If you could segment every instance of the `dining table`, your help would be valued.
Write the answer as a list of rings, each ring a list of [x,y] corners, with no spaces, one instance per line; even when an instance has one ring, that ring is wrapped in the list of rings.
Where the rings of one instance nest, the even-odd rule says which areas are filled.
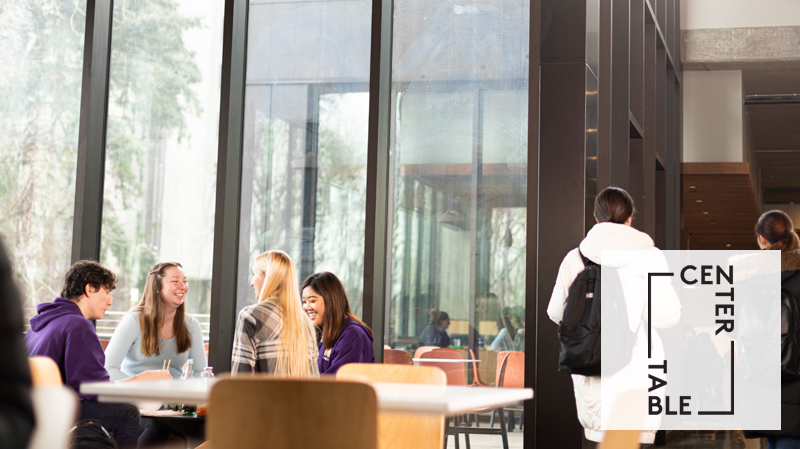
[[[480,409],[496,408],[533,398],[533,390],[529,388],[516,388],[472,387],[441,385],[430,385],[391,383],[370,383],[376,392],[379,411],[385,413],[431,416],[452,416]],[[82,394],[98,395],[98,400],[102,402],[120,402],[137,404],[140,408],[153,408],[165,402],[172,403],[195,404],[207,403],[216,378],[196,378],[185,380],[165,380],[134,382],[103,382],[83,383],[80,388]]]

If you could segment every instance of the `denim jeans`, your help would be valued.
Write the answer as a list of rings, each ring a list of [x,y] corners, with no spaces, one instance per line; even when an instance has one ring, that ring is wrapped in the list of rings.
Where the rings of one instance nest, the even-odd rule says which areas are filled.
[[[140,416],[139,409],[135,406],[131,404],[104,403],[92,402],[81,402],[81,419],[93,419],[99,421],[115,438],[120,448],[136,448],[139,434]]]
[[[768,437],[768,449],[800,449],[800,439],[791,438],[787,437]]]

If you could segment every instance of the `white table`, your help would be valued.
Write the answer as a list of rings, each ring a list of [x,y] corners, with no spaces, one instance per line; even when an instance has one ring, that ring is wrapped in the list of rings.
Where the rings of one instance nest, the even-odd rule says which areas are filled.
[[[423,415],[456,415],[478,409],[495,408],[533,398],[533,389],[445,386],[385,383],[375,383],[371,385],[376,389],[379,411],[389,413]],[[154,381],[142,382],[121,382],[85,383],[81,385],[81,393],[98,395],[101,402],[127,402],[137,404],[144,402],[155,403],[203,403],[208,401],[209,392],[216,379],[202,379]]]

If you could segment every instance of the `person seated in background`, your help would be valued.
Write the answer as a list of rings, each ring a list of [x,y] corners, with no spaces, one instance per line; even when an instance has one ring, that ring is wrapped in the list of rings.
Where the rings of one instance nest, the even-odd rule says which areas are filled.
[[[449,315],[445,312],[440,311],[436,313],[431,324],[432,324],[432,330],[428,335],[426,340],[421,340],[421,345],[426,346],[449,347],[450,343],[450,338],[446,331],[450,324]]]
[[[244,372],[255,372],[272,373],[284,376],[304,378],[320,376],[317,361],[318,353],[314,326],[302,310],[295,269],[292,259],[283,251],[274,250],[263,253],[256,258],[251,285],[254,289],[258,302],[242,309],[239,314],[233,345],[231,368],[232,376]]]
[[[164,262],[151,268],[146,279],[144,292],[138,304],[122,318],[105,351],[106,360],[105,367],[112,381],[122,380],[149,370],[161,369],[167,363],[169,373],[176,379],[181,377],[183,368],[189,359],[193,359],[193,372],[197,378],[207,365],[201,327],[199,321],[186,313],[187,280],[181,264],[174,262]],[[171,432],[168,427],[153,419],[143,417],[139,446],[145,447],[166,442]]]
[[[182,265],[173,261],[156,264],[149,272],[145,283],[144,292],[138,304],[122,318],[105,351],[106,360],[105,367],[113,381],[125,379],[148,370],[159,369],[169,361],[169,371],[173,378],[181,378],[182,368],[189,358],[193,360],[193,371],[197,378],[207,365],[201,327],[199,321],[186,313],[186,296],[189,291]]]
[[[503,351],[512,351],[516,350],[514,342],[516,338],[516,328],[512,323],[512,318],[510,308],[504,308],[502,315],[497,321],[498,334],[491,344],[491,349],[498,352]]]
[[[419,347],[427,345],[423,342],[429,341],[430,335],[434,328],[433,323],[434,319],[438,313],[438,309],[433,308],[429,312],[429,320],[427,325],[423,329],[420,333],[419,338]]]
[[[59,367],[63,382],[70,387],[81,397],[80,410],[80,419],[95,419],[113,434],[120,447],[136,447],[139,434],[140,413],[137,407],[131,404],[97,403],[97,396],[80,394],[80,384],[86,382],[103,382],[111,380],[109,374],[104,367],[106,359],[91,319],[100,320],[111,303],[110,293],[116,286],[117,276],[112,272],[95,261],[78,261],[70,267],[66,275],[61,295],[51,303],[42,303],[37,306],[38,314],[30,319],[31,328],[24,337],[30,356],[47,356],[54,360]],[[172,379],[167,370],[151,370],[125,380],[147,380]]]
[[[335,374],[342,365],[349,363],[375,363],[373,337],[371,329],[357,317],[351,310],[347,296],[341,281],[331,272],[320,272],[309,276],[302,284],[302,297],[304,309],[312,323],[321,331],[318,364],[320,374]]]
[[[23,321],[20,297],[12,276],[11,263],[1,242],[0,245],[0,358],[2,365],[0,372],[0,430],[0,448],[11,449],[25,449],[34,427],[34,413],[31,401],[31,378],[23,336]]]

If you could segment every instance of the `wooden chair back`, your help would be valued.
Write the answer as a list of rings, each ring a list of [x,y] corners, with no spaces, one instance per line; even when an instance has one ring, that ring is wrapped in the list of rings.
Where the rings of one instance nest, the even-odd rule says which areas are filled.
[[[420,417],[408,415],[388,414],[381,413],[378,417],[378,449],[441,449],[444,438],[444,417]],[[434,367],[376,364],[346,364],[339,369],[336,375],[336,379],[353,380],[368,380],[372,382],[381,382],[446,385],[446,377],[442,371]]]
[[[110,341],[109,339],[100,339],[100,341],[103,351],[105,351]]]
[[[497,364],[499,368],[496,375],[496,386],[510,388],[524,388],[524,352],[514,351],[503,351],[497,354]]]
[[[28,359],[32,380],[32,386],[51,386],[55,387],[64,385],[61,376],[60,371],[56,363],[51,358],[44,356],[35,356]]]
[[[422,354],[431,350],[436,349],[441,349],[435,346],[422,346],[418,348],[417,348],[414,354],[414,358],[420,358]]]
[[[443,371],[447,377],[447,384],[457,386],[466,386],[466,371],[464,363],[426,361],[422,361],[422,366],[427,366],[439,368]],[[464,360],[462,355],[458,351],[452,350],[434,349],[421,355],[421,359],[445,359]]]
[[[413,361],[410,353],[406,351],[402,350],[397,350],[384,348],[384,364],[390,364],[413,365]]]
[[[337,449],[377,449],[377,399],[375,391],[371,386],[362,383],[331,380],[308,380],[282,379],[269,376],[248,376],[218,380],[211,389],[206,426],[206,435],[211,447],[251,448],[268,446],[272,449],[324,448]]]

